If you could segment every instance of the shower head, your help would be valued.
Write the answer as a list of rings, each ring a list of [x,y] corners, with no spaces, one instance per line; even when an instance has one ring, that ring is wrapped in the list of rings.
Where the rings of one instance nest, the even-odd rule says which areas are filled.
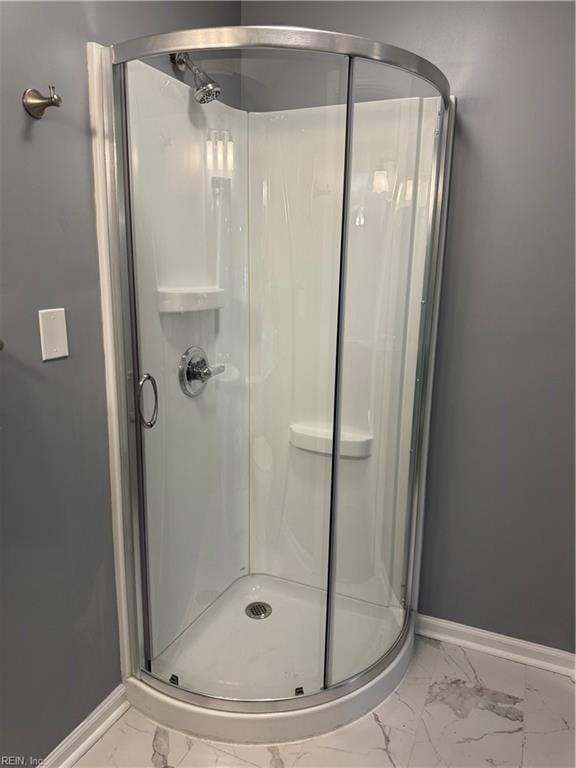
[[[192,74],[194,82],[194,97],[197,102],[201,104],[206,104],[218,98],[221,93],[221,86],[207,75],[199,66],[192,61],[187,52],[182,52],[175,54],[171,54],[170,58],[173,65],[178,71],[183,72],[189,70]]]

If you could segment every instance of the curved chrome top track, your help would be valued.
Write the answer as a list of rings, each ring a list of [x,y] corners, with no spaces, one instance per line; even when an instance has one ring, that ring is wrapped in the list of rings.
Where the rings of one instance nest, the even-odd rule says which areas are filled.
[[[112,46],[113,63],[117,64],[144,57],[186,51],[204,51],[246,49],[284,49],[303,50],[338,54],[381,62],[409,72],[431,83],[442,96],[447,109],[449,105],[450,89],[448,80],[436,66],[427,60],[402,48],[352,35],[306,28],[275,26],[236,26],[184,30],[133,39]]]

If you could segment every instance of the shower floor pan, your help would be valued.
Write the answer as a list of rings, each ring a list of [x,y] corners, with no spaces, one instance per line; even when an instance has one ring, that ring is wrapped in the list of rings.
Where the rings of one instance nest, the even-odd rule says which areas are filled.
[[[167,681],[175,674],[180,687],[196,692],[224,698],[245,699],[285,698],[318,692],[323,684],[325,613],[325,591],[266,575],[253,574],[238,579],[168,647],[152,661],[152,673]],[[333,653],[334,663],[333,681],[342,680],[369,666],[381,656],[384,649],[393,643],[402,626],[402,612],[398,608],[381,606],[337,594],[336,599]],[[270,615],[255,618],[247,608],[251,603],[266,603],[272,608]]]

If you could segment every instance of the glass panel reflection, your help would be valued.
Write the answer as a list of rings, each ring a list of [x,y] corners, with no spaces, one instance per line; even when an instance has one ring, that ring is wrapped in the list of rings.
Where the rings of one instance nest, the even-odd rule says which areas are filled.
[[[349,201],[341,360],[340,407],[341,430],[338,455],[337,492],[334,504],[335,548],[333,570],[333,614],[330,618],[331,652],[326,676],[332,685],[358,673],[379,659],[395,642],[403,626],[406,609],[406,583],[411,517],[409,478],[413,410],[430,204],[434,184],[433,171],[441,100],[434,90],[414,76],[377,63],[356,60],[354,66],[350,192]],[[366,446],[362,454],[349,452],[350,441]]]

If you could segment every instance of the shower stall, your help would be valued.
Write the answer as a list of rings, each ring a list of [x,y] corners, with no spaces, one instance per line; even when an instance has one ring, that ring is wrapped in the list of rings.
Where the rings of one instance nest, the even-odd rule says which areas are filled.
[[[212,737],[254,741],[290,739],[333,727],[366,712],[395,687],[409,663],[414,631],[432,369],[439,296],[454,105],[445,76],[428,61],[396,47],[326,31],[273,27],[233,27],[184,31],[89,48],[105,330],[118,576],[124,675],[134,703],[169,724]]]

